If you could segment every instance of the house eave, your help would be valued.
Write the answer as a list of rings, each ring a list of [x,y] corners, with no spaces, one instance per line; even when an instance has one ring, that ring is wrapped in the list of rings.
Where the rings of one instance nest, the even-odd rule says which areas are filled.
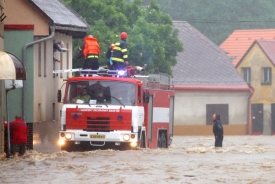
[[[58,25],[54,24],[53,26],[55,27],[56,32],[57,32],[73,36],[75,38],[81,38],[85,37],[85,36],[89,30],[87,27],[82,27],[70,26]]]
[[[248,86],[248,85],[243,84],[241,85],[173,85],[172,88],[177,91],[186,92],[223,92],[248,92],[253,93],[253,89]]]

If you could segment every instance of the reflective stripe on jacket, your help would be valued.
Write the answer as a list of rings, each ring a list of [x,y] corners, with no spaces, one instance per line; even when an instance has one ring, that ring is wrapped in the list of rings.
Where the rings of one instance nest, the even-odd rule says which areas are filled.
[[[120,41],[115,43],[115,45],[114,49],[112,53],[112,61],[123,62],[127,61],[128,57],[127,52],[127,45],[126,40],[122,39]]]
[[[83,51],[83,55],[85,59],[88,55],[97,55],[97,58],[100,54],[100,47],[98,43],[96,38],[87,36],[87,37],[84,38],[85,43]]]

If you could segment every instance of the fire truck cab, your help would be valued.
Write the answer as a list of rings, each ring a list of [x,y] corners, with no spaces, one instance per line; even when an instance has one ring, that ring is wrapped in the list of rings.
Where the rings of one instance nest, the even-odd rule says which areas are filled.
[[[174,95],[174,91],[170,89],[170,80],[169,76],[163,74],[143,75],[132,75],[133,71],[123,71],[125,72],[103,69],[105,70],[81,70],[81,76],[69,78],[66,82],[66,86],[61,113],[61,129],[59,133],[59,142],[62,150],[71,151],[82,151],[107,148],[116,149],[147,148],[166,148],[171,144],[173,133]],[[59,90],[59,101],[61,101],[61,90]]]

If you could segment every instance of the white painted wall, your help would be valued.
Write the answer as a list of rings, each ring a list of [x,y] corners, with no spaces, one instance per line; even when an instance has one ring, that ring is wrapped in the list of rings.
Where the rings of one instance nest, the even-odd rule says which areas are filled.
[[[229,104],[229,124],[247,124],[247,112],[249,92],[219,92],[221,93],[215,92],[176,92],[175,99],[175,106],[174,121],[175,125],[206,125],[206,104]]]

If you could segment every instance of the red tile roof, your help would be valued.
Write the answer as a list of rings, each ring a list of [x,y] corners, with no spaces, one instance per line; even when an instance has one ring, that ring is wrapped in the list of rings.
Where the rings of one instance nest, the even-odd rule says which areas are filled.
[[[235,67],[237,65],[249,48],[256,39],[259,40],[275,40],[275,29],[258,29],[254,30],[235,30],[220,46],[227,54],[230,57],[234,57],[236,58],[232,59],[232,63]]]

